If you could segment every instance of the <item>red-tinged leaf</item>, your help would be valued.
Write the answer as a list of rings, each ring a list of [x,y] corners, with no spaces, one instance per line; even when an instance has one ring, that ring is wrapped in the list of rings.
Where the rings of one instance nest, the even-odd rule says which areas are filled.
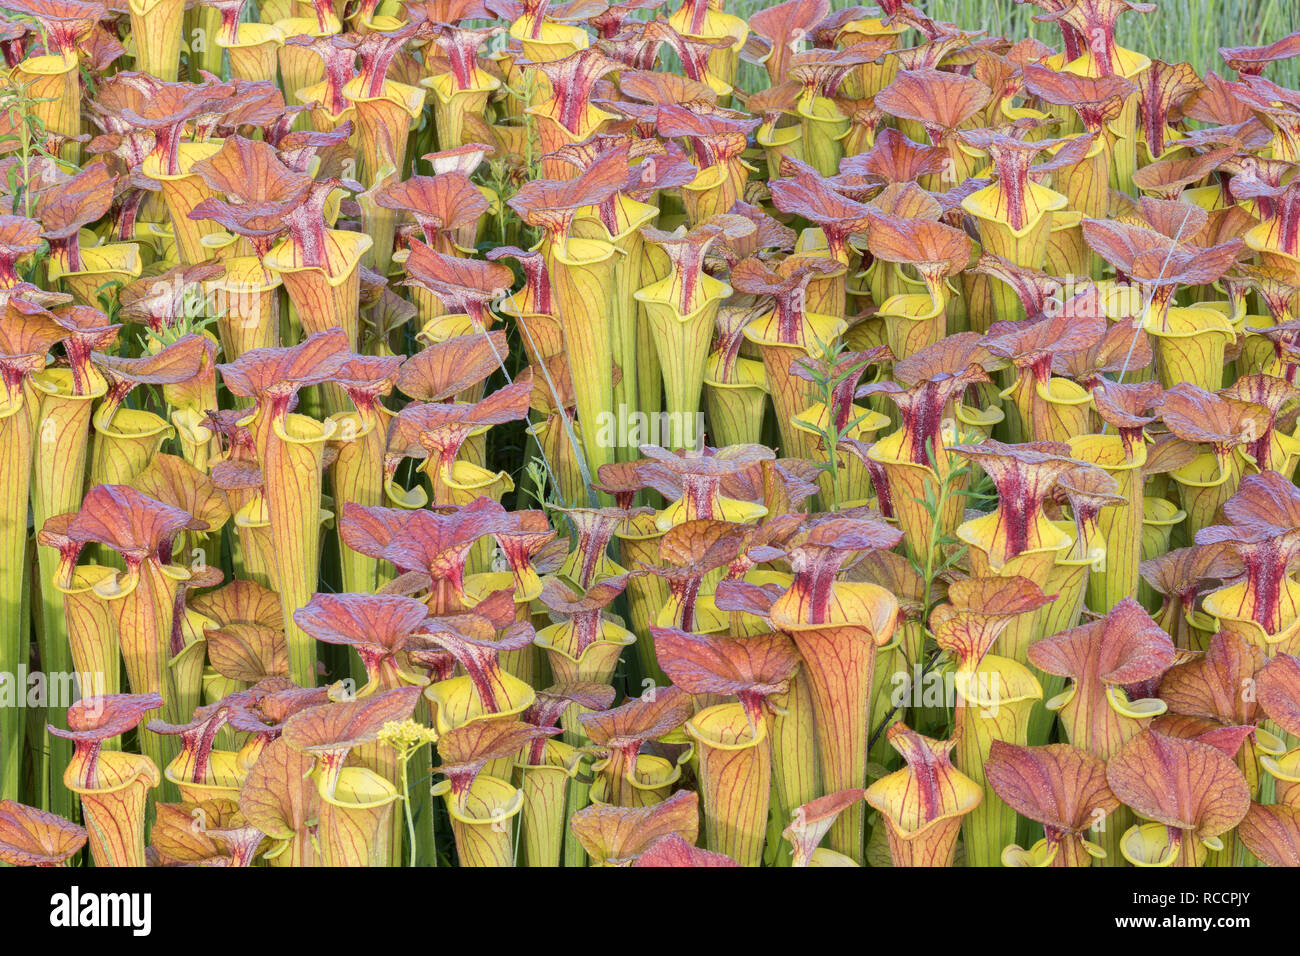
[[[183,316],[195,292],[203,288],[202,284],[221,276],[225,270],[221,264],[208,262],[195,265],[183,264],[172,268],[161,274],[141,278],[122,287],[118,292],[119,314],[122,318],[147,325],[155,332],[174,327]],[[107,317],[95,310],[78,310],[82,316],[98,320],[95,324],[107,327]],[[101,351],[111,346],[116,336],[108,335],[103,343],[95,346],[95,351]],[[83,328],[88,328],[92,322],[75,323]]]
[[[1169,638],[1138,603],[1130,598],[1121,601],[1104,619],[1073,628],[1030,644],[1028,651],[1030,663],[1049,674],[1069,677],[1073,680],[1072,695],[1061,712],[1071,743],[1105,759],[1142,728],[1138,720],[1116,712],[1108,695],[1110,691],[1159,676],[1173,664],[1175,650]]]
[[[331,703],[301,711],[287,721],[283,730],[283,740],[296,750],[323,759],[330,768],[341,768],[342,760],[351,748],[374,741],[385,723],[410,718],[421,693],[420,687],[401,687],[356,700]]]
[[[1089,132],[1099,132],[1104,123],[1118,116],[1127,97],[1135,88],[1129,80],[1115,74],[1097,77],[1083,76],[1037,64],[1027,64],[1023,69],[1024,88],[1045,102],[1075,108]]]
[[[332,378],[352,356],[346,332],[338,328],[332,328],[312,335],[296,346],[284,348],[264,348],[249,350],[233,363],[218,366],[225,384],[236,395],[247,397],[280,393],[291,394],[301,387],[318,384]]]
[[[410,283],[431,291],[450,312],[470,315],[479,327],[485,328],[492,320],[487,310],[488,303],[510,289],[514,281],[513,274],[507,266],[482,260],[446,255],[417,240],[410,242],[410,256],[405,265]]]
[[[1167,635],[1157,627],[1143,608],[1132,599],[1125,599],[1102,620],[1082,625],[1031,644],[1030,656],[1036,666],[1051,673],[1080,680],[1091,678],[1113,685],[1131,684],[1162,673],[1173,662],[1174,652]]]
[[[1158,59],[1153,59],[1150,66],[1140,73],[1136,81],[1138,86],[1138,116],[1149,154],[1154,158],[1162,156],[1170,146],[1167,142],[1169,123],[1172,115],[1177,113],[1182,103],[1202,88],[1202,83],[1194,68],[1188,63],[1170,64]]]
[[[76,52],[77,42],[88,29],[108,16],[104,4],[90,0],[15,0],[7,5],[7,9],[24,14],[36,20],[48,34],[54,52],[69,54]]]
[[[689,109],[681,105],[667,104],[656,108],[656,129],[661,137],[687,139],[694,163],[702,169],[725,162],[743,150],[746,139],[759,125],[760,121],[740,112],[697,104]]]
[[[877,60],[894,46],[895,37],[886,36],[875,36],[841,49],[815,48],[796,52],[791,56],[786,75],[801,84],[806,95],[823,96],[832,96],[837,93],[847,74],[857,66]]]
[[[937,220],[941,218],[947,207],[938,199],[913,182],[890,184],[866,205],[879,214],[891,215],[905,219],[914,219]]]
[[[282,607],[278,595],[269,589],[251,581],[237,579],[222,587],[190,598],[187,603],[190,608],[216,621],[221,625],[242,623],[282,629],[283,625]]]
[[[1209,718],[1226,724],[1243,725],[1256,723],[1258,706],[1253,696],[1244,693],[1260,663],[1258,652],[1241,637],[1226,633],[1217,633],[1211,639],[1205,655],[1189,662],[1175,666],[1163,675],[1159,685],[1158,696],[1168,704],[1170,713]]]
[[[402,361],[400,356],[357,356],[350,359],[340,368],[334,381],[347,392],[359,411],[372,413],[379,397],[389,394],[394,386]]]
[[[598,205],[623,186],[627,179],[628,159],[626,151],[613,151],[604,155],[577,178],[565,181],[529,180],[506,202],[529,224],[547,229],[554,236],[561,236],[566,232],[578,210],[583,206]]]
[[[1236,594],[1232,613],[1234,617],[1253,620],[1270,634],[1276,634],[1289,620],[1288,604],[1285,598],[1285,585],[1290,568],[1300,550],[1300,527],[1278,528],[1267,523],[1263,525],[1219,525],[1202,528],[1196,535],[1196,544],[1209,546],[1222,545],[1240,557],[1244,571],[1241,588],[1236,592],[1225,590],[1224,595]],[[1287,517],[1283,511],[1270,516],[1276,521]]]
[[[92,354],[93,361],[109,378],[114,385],[113,397],[119,402],[131,388],[138,384],[173,385],[188,382],[200,373],[209,357],[210,341],[197,334],[188,334],[153,354],[135,358],[126,358],[97,352]]]
[[[425,348],[403,362],[396,378],[396,387],[410,398],[424,402],[445,402],[453,396],[482,382],[497,369],[508,352],[506,333],[500,329],[486,333],[454,337]]]
[[[1045,314],[1048,306],[1060,294],[1061,286],[1059,279],[1039,270],[1023,267],[995,254],[983,252],[971,272],[990,276],[1009,286],[1019,299],[1028,318],[1035,319]],[[998,323],[996,327],[1012,331],[1019,323]]]
[[[578,625],[592,614],[598,614],[609,606],[628,584],[627,575],[620,575],[615,578],[607,578],[594,584],[583,593],[574,593],[557,578],[547,578],[542,585],[541,602],[560,618],[572,618]]]
[[[1206,585],[1216,584],[1241,573],[1241,566],[1225,546],[1202,546],[1172,550],[1140,564],[1140,572],[1144,580],[1160,594],[1191,601]]]
[[[1214,719],[1178,714],[1166,714],[1153,720],[1149,726],[1151,730],[1163,736],[1194,740],[1213,746],[1231,758],[1236,758],[1246,740],[1253,736],[1256,730],[1255,725],[1224,725]]]
[[[1232,524],[1245,529],[1281,536],[1300,526],[1300,489],[1277,473],[1269,471],[1243,477],[1236,493],[1223,506],[1224,514]]]
[[[53,241],[68,240],[75,246],[75,236],[82,226],[100,219],[108,210],[113,200],[113,187],[117,177],[110,173],[107,165],[103,161],[94,163],[73,177],[41,192],[35,207],[35,216],[43,226],[42,235]]]
[[[618,83],[620,92],[627,98],[656,106],[674,104],[690,107],[695,104],[714,105],[717,101],[717,94],[708,86],[682,75],[638,70],[621,71]],[[751,105],[750,112],[756,112]]]
[[[61,864],[78,852],[86,844],[87,834],[83,828],[55,814],[8,800],[0,801],[0,861],[12,866],[53,866]]]
[[[1105,762],[1080,748],[1065,744],[1025,747],[994,740],[984,770],[987,780],[999,797],[1021,815],[1041,823],[1052,832],[1080,834],[1095,825],[1099,814],[1106,816],[1121,805],[1107,783]]]
[[[1091,465],[1081,465],[1068,471],[1058,479],[1057,489],[1069,502],[1079,538],[1083,539],[1102,509],[1126,504],[1127,499],[1119,494],[1116,480],[1102,468]]]
[[[834,259],[826,258],[803,259],[785,259],[773,266],[756,258],[748,258],[738,263],[732,268],[730,280],[735,290],[753,295],[772,296],[779,341],[797,343],[806,314],[805,297],[807,286],[821,275],[830,275],[842,268]]]
[[[1219,48],[1218,52],[1230,68],[1242,75],[1259,74],[1270,64],[1300,56],[1300,32],[1296,32],[1271,43],[1254,47],[1244,46]]]
[[[1164,389],[1156,382],[1125,384],[1109,382],[1092,390],[1095,406],[1103,421],[1119,430],[1121,434],[1136,437],[1143,428],[1156,420],[1156,416],[1146,413],[1161,403]]]
[[[909,387],[923,383],[955,378],[963,380],[965,385],[982,379],[965,380],[965,376],[983,371],[985,367],[992,368],[999,364],[983,346],[982,337],[974,333],[961,333],[948,337],[896,363],[893,371],[899,383]]]
[[[796,235],[793,229],[785,225],[766,213],[761,208],[738,200],[728,212],[728,216],[746,218],[755,225],[755,233],[740,243],[734,236],[724,236],[722,244],[737,253],[736,261],[768,250],[792,252],[796,241]],[[739,255],[742,245],[747,250],[745,255]],[[729,261],[733,267],[736,262]]]
[[[444,514],[423,510],[413,512],[379,555],[402,569],[426,571],[436,581],[446,577],[455,593],[461,594],[465,562],[473,545],[481,538],[505,526],[504,508],[490,498],[480,497],[469,504]]]
[[[43,368],[46,363],[46,354],[55,343],[66,337],[66,333],[52,313],[21,298],[11,296],[3,299],[3,312],[0,316],[0,374],[7,389],[12,392],[19,388],[26,376]]]
[[[409,457],[433,457],[440,467],[449,467],[463,444],[475,430],[487,426],[526,418],[534,384],[529,377],[521,376],[519,380],[493,392],[481,401],[471,404],[409,403],[390,424],[388,439],[388,455],[390,460],[396,456]]]
[[[9,288],[17,284],[20,280],[15,268],[17,261],[41,249],[40,224],[34,220],[23,216],[9,215],[0,215],[0,288]]]
[[[793,847],[793,867],[806,867],[810,865],[814,853],[841,813],[864,799],[866,791],[860,788],[852,788],[814,799],[794,809],[792,822],[784,829],[782,835]]]
[[[897,363],[894,368],[894,380],[887,379],[865,385],[857,391],[857,399],[881,393],[898,406],[902,422],[904,460],[929,467],[942,446],[941,429],[943,410],[951,399],[961,395],[969,385],[989,380],[981,362],[994,362],[978,344],[979,335],[949,337]]]
[[[709,519],[696,519],[675,525],[666,532],[660,541],[659,558],[675,568],[697,570],[702,573],[733,561],[739,556],[747,541],[747,527],[741,524]]]
[[[1061,314],[1019,323],[1009,330],[990,334],[985,345],[992,354],[1010,358],[1018,368],[1031,370],[1038,381],[1047,381],[1056,354],[1090,349],[1099,342],[1107,327],[1106,322],[1099,316],[1084,316]]]
[[[583,714],[579,717],[584,729],[593,742],[601,747],[620,752],[629,767],[634,766],[641,747],[648,741],[664,736],[679,727],[693,715],[694,707],[691,696],[680,688],[671,686],[666,688],[655,688],[650,698],[635,698],[620,706],[606,711]]]
[[[871,229],[868,236],[868,247],[873,255],[886,261],[914,265],[924,275],[930,278],[955,275],[965,269],[969,261],[972,245],[970,238],[961,230],[928,219],[904,219],[886,214],[876,214],[871,217]]]
[[[1289,734],[1300,735],[1300,659],[1284,653],[1278,653],[1256,675],[1257,696],[1259,705],[1269,717],[1283,730]]]
[[[902,540],[902,532],[875,517],[843,517],[833,516],[817,523],[794,541],[786,553],[794,576],[790,588],[802,619],[809,623],[825,623],[834,590],[835,577],[850,557],[859,552],[891,549]]]
[[[140,695],[132,694],[116,694],[85,698],[68,708],[67,712],[68,732],[51,726],[49,730],[53,735],[72,740],[98,742],[116,737],[136,727],[145,714],[162,706],[162,698],[157,693]]]
[[[763,719],[763,706],[771,695],[785,693],[800,663],[798,651],[793,642],[784,634],[772,633],[735,638],[696,635],[674,628],[652,627],[650,631],[655,643],[655,653],[661,667],[675,685],[694,695],[713,694],[738,696],[753,724]]]
[[[411,519],[413,512],[407,509],[364,506],[347,501],[343,506],[339,527],[340,538],[352,550],[370,557],[381,557],[383,553]]]
[[[769,184],[774,206],[781,212],[802,216],[819,225],[826,234],[831,257],[841,261],[846,254],[846,243],[850,234],[867,231],[872,211],[870,207],[845,198],[824,184],[820,178],[805,172],[793,178],[772,180]]]
[[[204,180],[216,195],[233,197],[245,205],[260,203],[279,203],[293,198],[306,187],[308,178],[288,168],[279,158],[274,148],[262,141],[247,139],[238,135],[225,138],[220,149],[212,156],[193,164],[190,171]]]
[[[218,532],[230,516],[230,508],[226,499],[204,473],[179,456],[157,454],[131,482],[131,486],[149,497],[187,513],[203,523],[208,532]]]
[[[157,734],[180,737],[182,746],[181,763],[178,772],[180,778],[192,782],[207,782],[211,776],[211,756],[217,733],[227,723],[229,710],[222,702],[197,708],[189,722],[184,724],[172,724],[159,719],[152,719],[147,725],[147,729]]]
[[[309,636],[326,643],[348,645],[356,649],[368,666],[403,649],[409,638],[427,617],[428,609],[424,602],[409,597],[350,593],[336,594],[316,594],[309,604],[295,612],[294,620]]]
[[[217,673],[230,679],[253,684],[267,677],[286,677],[289,673],[289,658],[287,640],[282,629],[234,622],[205,632],[209,662]]]
[[[938,606],[932,611],[929,626],[940,646],[955,655],[963,668],[974,668],[993,647],[998,638],[1016,616],[1034,611],[1054,601],[1057,595],[1045,595],[1035,583],[1017,575],[961,579],[951,583],[948,588],[949,604]]]
[[[1176,241],[1152,229],[1112,220],[1083,219],[1083,234],[1088,246],[1117,268],[1137,281],[1155,286],[1201,285],[1216,281],[1233,266],[1244,250],[1244,244],[1237,240],[1209,248],[1201,248],[1186,241],[1196,234],[1198,228],[1192,225],[1194,212],[1189,210],[1186,217],[1189,225],[1182,237],[1183,241]]]
[[[699,797],[694,791],[680,791],[662,802],[649,807],[633,808],[592,805],[577,812],[570,818],[570,828],[588,855],[599,865],[628,866],[662,837],[676,834],[692,845],[697,840],[699,821]]]
[[[1144,818],[1192,832],[1199,839],[1215,837],[1237,825],[1250,808],[1250,790],[1244,777],[1231,758],[1212,745],[1194,740],[1166,737],[1148,729],[1135,736],[1107,764],[1107,780],[1114,795]]]
[[[282,739],[274,741],[265,749],[249,772],[241,787],[238,800],[239,810],[248,822],[276,841],[309,840],[309,827],[313,826],[319,814],[320,800],[317,786],[311,779],[313,759],[310,755],[298,752]]]
[[[714,601],[719,610],[746,613],[766,619],[770,612],[772,604],[786,590],[778,585],[769,585],[763,586],[736,580],[724,580],[718,583]]]
[[[680,834],[669,834],[658,839],[643,853],[636,860],[633,867],[739,867],[739,864],[724,854],[701,849],[688,842]]]
[[[63,730],[51,724],[45,726],[50,735],[74,741],[75,756],[70,766],[85,786],[97,787],[99,779],[99,755],[103,742],[119,736],[136,727],[147,712],[163,707],[163,701],[159,693],[145,694],[114,694],[84,698],[68,708],[66,713],[68,730]]]
[[[870,150],[841,160],[840,175],[878,177],[889,183],[911,183],[923,177],[941,172],[946,166],[947,152],[939,147],[915,143],[897,130],[887,127],[879,132]]]
[[[545,728],[556,727],[565,711],[574,705],[593,711],[604,711],[613,701],[617,693],[612,686],[593,682],[574,682],[555,685],[537,692],[535,702],[524,712],[523,719],[532,725]],[[544,739],[539,739],[531,745],[527,760],[530,765],[538,765],[543,761]]]
[[[1262,805],[1253,803],[1238,825],[1237,835],[1249,851],[1268,866],[1291,867],[1300,867],[1300,809],[1282,805]]]
[[[794,51],[798,43],[806,37],[813,26],[825,17],[830,7],[828,0],[788,0],[781,3],[756,11],[749,20],[752,31],[769,41],[774,51]],[[769,73],[774,76],[784,76],[784,71],[769,64]]]
[[[151,832],[152,846],[169,864],[189,864],[248,866],[266,835],[245,821],[235,802],[230,800],[205,800],[196,804],[157,804],[157,820]]]
[[[228,724],[237,730],[258,735],[268,741],[278,737],[286,720],[300,711],[328,703],[328,688],[301,688],[285,677],[271,677],[260,681],[250,688],[227,697],[224,702],[229,707]]]
[[[1071,378],[1084,387],[1094,390],[1113,383],[1106,376],[1121,373],[1129,367],[1137,368],[1150,366],[1153,355],[1150,338],[1144,330],[1136,327],[1133,320],[1121,320],[1110,325],[1103,334],[1101,340],[1089,348],[1055,356],[1052,362],[1053,374]],[[1095,313],[1096,295],[1086,292],[1065,303],[1065,312],[1075,313],[1075,305],[1088,318]],[[1160,392],[1156,392],[1154,404],[1158,404]],[[1142,386],[1150,383],[1135,383]]]
[[[971,77],[927,68],[900,71],[896,78],[875,97],[876,105],[892,115],[923,124],[931,134],[933,146],[944,134],[955,130],[981,110],[988,102],[992,94],[988,87]]]
[[[1184,189],[1202,181],[1225,163],[1233,154],[1233,150],[1225,148],[1187,157],[1181,156],[1152,163],[1134,173],[1134,182],[1140,189],[1173,200],[1179,197]],[[1195,213],[1188,219],[1187,210],[1173,207],[1186,205],[1178,201],[1166,207],[1162,224],[1152,223],[1153,228],[1172,239],[1179,236],[1189,240],[1197,237],[1202,226],[1192,227],[1201,216]]]
[[[1300,397],[1300,391],[1283,379],[1263,374],[1240,376],[1233,384],[1219,392],[1222,397],[1259,406],[1266,410],[1268,423],[1266,428],[1247,444],[1246,451],[1262,470],[1261,477],[1268,476],[1279,477],[1275,471],[1268,470],[1274,463],[1273,443],[1279,415]],[[1275,483],[1266,495],[1284,503],[1292,513],[1300,512],[1300,490],[1289,495]],[[1299,519],[1292,526],[1300,525]]]
[[[148,497],[128,485],[99,485],[87,492],[83,499],[81,509],[68,526],[68,537],[79,543],[99,543],[115,550],[130,564],[136,564],[151,557],[164,562],[169,558],[172,539],[182,530],[196,528],[195,519],[188,512]]]
[[[451,781],[453,794],[461,795],[468,791],[477,776],[489,762],[517,754],[536,740],[549,738],[560,732],[558,727],[541,727],[507,718],[495,720],[476,721],[443,734],[438,741],[438,753],[442,762],[434,771],[447,776]]]
[[[597,482],[593,485],[596,489],[607,493],[614,497],[617,507],[624,510],[630,509],[637,492],[646,487],[646,483],[640,475],[638,463],[634,462],[617,462],[600,465],[597,474]]]

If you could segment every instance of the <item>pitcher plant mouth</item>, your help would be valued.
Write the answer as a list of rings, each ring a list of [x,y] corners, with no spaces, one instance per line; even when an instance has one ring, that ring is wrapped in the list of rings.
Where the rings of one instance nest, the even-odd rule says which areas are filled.
[[[918,734],[901,724],[894,724],[888,732],[890,741],[907,759],[907,767],[874,783],[866,790],[865,801],[882,813],[888,833],[890,858],[895,866],[949,866],[956,847],[956,837],[961,818],[980,805],[982,795],[978,784],[952,767],[948,754],[955,741],[936,741]]]
[[[834,791],[866,783],[866,746],[875,649],[889,643],[898,615],[898,599],[878,585],[827,580],[844,556],[843,548],[878,546],[901,537],[898,533],[866,522],[855,530],[856,521],[828,521],[822,533],[801,547],[793,585],[771,607],[769,615],[774,626],[791,634],[802,656],[817,716],[819,754],[826,786]],[[864,808],[856,808],[841,816],[832,831],[832,847],[861,863]],[[841,528],[848,534],[837,540],[833,532]],[[799,570],[805,561],[809,564],[806,573]]]

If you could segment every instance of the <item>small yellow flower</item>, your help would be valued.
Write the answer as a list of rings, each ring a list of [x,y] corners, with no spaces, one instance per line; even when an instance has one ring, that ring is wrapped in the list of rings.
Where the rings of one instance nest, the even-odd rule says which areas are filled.
[[[378,734],[378,739],[387,744],[398,752],[400,759],[405,760],[413,750],[427,743],[436,742],[438,736],[435,730],[409,718],[402,721],[391,721],[384,724]]]

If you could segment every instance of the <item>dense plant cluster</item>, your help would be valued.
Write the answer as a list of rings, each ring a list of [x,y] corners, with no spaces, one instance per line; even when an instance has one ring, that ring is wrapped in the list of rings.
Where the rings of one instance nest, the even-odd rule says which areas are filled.
[[[1300,35],[1223,51],[1224,76],[1118,46],[1116,20],[1157,13],[1136,0],[1033,0],[1061,48],[938,22],[901,0],[831,11],[828,0],[788,0],[741,19],[712,0],[566,0],[127,0],[0,0],[0,48],[8,69],[0,127],[0,848],[4,863],[97,865],[830,866],[1300,865],[1300,385],[1300,94],[1268,79],[1269,65],[1300,55]]]

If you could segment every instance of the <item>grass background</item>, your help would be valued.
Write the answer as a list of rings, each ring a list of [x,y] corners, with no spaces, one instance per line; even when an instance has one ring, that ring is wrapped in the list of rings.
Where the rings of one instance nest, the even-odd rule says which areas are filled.
[[[1227,70],[1217,51],[1221,47],[1263,45],[1300,30],[1300,0],[1157,0],[1158,8],[1151,14],[1124,13],[1120,18],[1116,38],[1121,45],[1169,62],[1187,61],[1202,75],[1209,69],[1224,75]],[[1037,7],[1008,0],[913,0],[913,5],[935,19],[953,22],[966,30],[982,29],[1017,41],[1031,35],[1059,49],[1061,36],[1055,23],[1036,23],[1032,17],[1043,12]],[[1300,58],[1268,67],[1264,76],[1291,89],[1300,88]],[[771,4],[773,0],[730,0],[725,9],[745,19],[755,11]],[[854,5],[854,0],[830,0],[833,9]],[[764,81],[746,76],[739,85],[753,90],[747,82]],[[860,0],[869,7],[871,0]]]

